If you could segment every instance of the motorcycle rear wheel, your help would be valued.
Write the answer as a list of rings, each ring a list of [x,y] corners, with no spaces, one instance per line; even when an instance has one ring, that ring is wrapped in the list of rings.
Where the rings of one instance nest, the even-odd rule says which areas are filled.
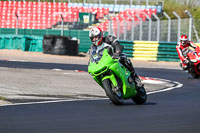
[[[194,66],[190,61],[189,66],[188,72],[191,74],[192,78],[196,78],[194,79],[199,78],[200,75],[197,74],[194,69]],[[199,68],[199,65],[198,66]]]
[[[199,75],[194,72],[191,72],[192,79],[193,78],[199,78]]]
[[[118,105],[122,105],[123,103],[122,93],[121,92],[121,96],[116,94],[117,93],[113,92],[113,87],[115,86],[113,86],[111,81],[109,79],[105,79],[103,82],[104,89],[107,95],[112,102],[113,104]]]
[[[143,86],[137,89],[137,93],[132,99],[136,104],[140,104],[140,105],[145,103],[147,99],[147,95],[144,87]]]

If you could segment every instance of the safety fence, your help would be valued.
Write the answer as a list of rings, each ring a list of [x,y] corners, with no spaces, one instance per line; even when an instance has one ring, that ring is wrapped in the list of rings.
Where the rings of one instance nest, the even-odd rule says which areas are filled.
[[[177,19],[161,20],[157,18],[158,20],[153,19],[153,17],[149,18],[148,17],[149,21],[145,20],[146,21],[142,21],[141,18],[136,21],[125,20],[130,16],[130,14],[127,18],[123,18],[120,22],[119,20],[116,15],[110,19],[108,26],[109,32],[110,34],[114,34],[118,39],[123,40],[129,41],[130,40],[151,41],[161,41],[174,42],[178,41],[181,34],[189,35],[188,36],[189,40],[196,42],[198,42],[199,41],[198,32],[196,28],[191,23],[191,19],[186,18],[184,19],[177,20],[179,19]],[[200,21],[198,19],[194,19],[195,24]],[[198,29],[198,24],[197,27]]]

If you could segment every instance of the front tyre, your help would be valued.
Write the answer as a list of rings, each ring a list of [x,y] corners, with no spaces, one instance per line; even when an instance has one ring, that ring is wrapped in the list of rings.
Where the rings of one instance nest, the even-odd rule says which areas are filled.
[[[145,103],[147,99],[147,97],[146,92],[144,87],[143,86],[137,89],[137,93],[132,99],[136,104],[140,104],[140,105]]]
[[[123,104],[123,100],[121,91],[119,90],[117,93],[116,91],[114,92],[115,89],[113,85],[112,86],[112,82],[108,79],[105,79],[103,82],[103,86],[107,95],[112,102],[113,104],[118,105],[122,105]]]

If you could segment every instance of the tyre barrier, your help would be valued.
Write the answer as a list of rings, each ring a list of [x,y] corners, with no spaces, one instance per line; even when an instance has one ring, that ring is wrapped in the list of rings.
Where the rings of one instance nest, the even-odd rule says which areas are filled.
[[[40,52],[44,51],[43,50],[42,47],[42,43],[43,37],[35,36],[31,36],[25,35],[27,36],[19,35],[0,35],[0,49],[19,49],[23,51]]]
[[[72,40],[72,38],[71,37],[56,35],[44,35],[43,38],[43,53],[47,54],[64,55],[78,55],[78,40]]]

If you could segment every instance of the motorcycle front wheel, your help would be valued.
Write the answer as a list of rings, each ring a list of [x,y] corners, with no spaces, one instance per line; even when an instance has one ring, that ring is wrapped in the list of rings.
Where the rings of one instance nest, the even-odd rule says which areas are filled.
[[[111,81],[109,79],[105,79],[103,82],[103,86],[106,93],[106,94],[112,102],[113,104],[118,105],[122,105],[123,103],[122,93],[119,89],[116,93],[116,90],[114,93],[114,86],[113,86]]]

